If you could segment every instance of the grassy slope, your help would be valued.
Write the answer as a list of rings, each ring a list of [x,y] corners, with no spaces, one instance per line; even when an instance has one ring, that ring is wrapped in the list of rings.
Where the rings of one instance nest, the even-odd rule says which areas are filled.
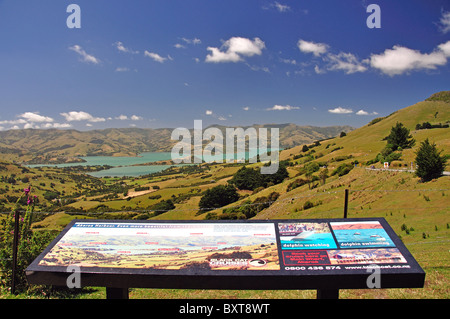
[[[317,153],[323,152],[325,155],[320,161],[327,161],[336,156],[352,154],[359,162],[365,162],[374,158],[383,148],[387,143],[382,139],[389,135],[391,127],[400,122],[409,129],[412,135],[416,140],[416,146],[412,149],[408,149],[403,151],[402,159],[404,163],[409,163],[414,160],[415,156],[414,152],[423,140],[427,138],[435,142],[439,149],[444,149],[447,154],[450,153],[450,133],[448,128],[423,130],[415,130],[416,124],[426,122],[433,124],[444,123],[450,120],[450,104],[442,101],[424,101],[397,111],[379,122],[372,125],[367,125],[348,133],[344,138],[335,138],[324,142],[322,147],[315,149]],[[291,155],[300,153],[302,147],[300,146],[282,152],[281,159],[289,159]],[[330,154],[323,146],[334,144],[330,149],[338,147],[343,147],[343,148]],[[436,118],[433,116],[437,113]]]

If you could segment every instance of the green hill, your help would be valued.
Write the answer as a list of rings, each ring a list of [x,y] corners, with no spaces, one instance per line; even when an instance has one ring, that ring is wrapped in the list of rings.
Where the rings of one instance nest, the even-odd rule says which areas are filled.
[[[450,128],[440,128],[416,130],[416,125],[426,122],[433,124],[450,124],[450,106],[449,102],[438,100],[427,101],[427,100],[399,110],[383,118],[379,118],[374,120],[362,127],[349,132],[345,137],[332,139],[325,142],[321,146],[314,149],[317,154],[322,152],[323,156],[319,161],[330,161],[340,156],[352,156],[352,161],[357,160],[363,163],[375,158],[378,153],[384,148],[386,144],[385,137],[389,135],[391,128],[399,122],[409,129],[416,142],[415,146],[411,149],[407,149],[403,150],[401,160],[394,165],[403,164],[409,164],[415,160],[415,152],[420,144],[427,138],[436,143],[437,147],[444,150],[446,154],[450,154]],[[281,155],[281,159],[292,159],[294,155],[301,153],[302,146],[283,151]],[[334,149],[335,151],[329,152]]]

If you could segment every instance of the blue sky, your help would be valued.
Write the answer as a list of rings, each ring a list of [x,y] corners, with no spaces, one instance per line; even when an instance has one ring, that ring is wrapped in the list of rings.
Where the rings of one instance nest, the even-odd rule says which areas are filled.
[[[161,128],[192,127],[195,119],[203,120],[204,127],[215,124],[234,126],[271,123],[292,123],[317,126],[342,125],[362,126],[374,118],[386,115],[422,100],[436,92],[450,89],[450,2],[446,0],[409,0],[405,1],[365,0],[278,0],[160,0],[88,0],[0,0],[0,129],[29,128],[69,128],[83,130],[117,127]],[[80,7],[81,28],[68,28],[66,21],[71,13],[66,10],[71,3]],[[380,9],[381,28],[368,28],[366,21],[372,12],[366,10],[369,4],[377,4]]]

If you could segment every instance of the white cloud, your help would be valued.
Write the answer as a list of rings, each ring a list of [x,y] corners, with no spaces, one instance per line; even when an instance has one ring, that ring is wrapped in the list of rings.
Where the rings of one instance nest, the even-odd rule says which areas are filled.
[[[260,67],[255,65],[251,65],[247,63],[245,64],[253,71],[262,71],[266,73],[270,73],[270,69],[267,67]]]
[[[262,6],[262,9],[265,10],[270,10],[274,8],[278,11],[282,13],[285,12],[287,12],[291,10],[290,6],[284,4],[280,4],[280,3],[275,1],[275,2],[265,5]]]
[[[450,57],[450,41],[445,42],[447,43],[443,43],[438,46],[438,50],[442,51],[443,53],[446,57]]]
[[[383,52],[379,54],[372,54],[368,59],[359,60],[355,54],[342,52],[336,54],[328,51],[328,45],[323,43],[318,43],[299,40],[297,45],[301,51],[307,53],[312,53],[315,57],[320,57],[324,65],[316,64],[314,70],[316,74],[321,74],[327,71],[343,71],[347,74],[369,71],[369,67],[378,70],[387,75],[393,76],[420,70],[434,70],[441,66],[446,65],[450,56],[450,41],[440,44],[430,53],[425,53],[395,44],[392,49],[387,49]],[[442,16],[447,18],[447,12]],[[283,60],[287,64],[290,60]],[[448,15],[450,21],[450,12]],[[301,73],[297,70],[296,73]]]
[[[238,37],[233,37],[226,41],[225,41],[221,48],[209,47],[206,49],[212,53],[207,55],[205,62],[212,63],[237,62],[245,61],[243,57],[250,57],[256,55],[261,55],[262,51],[265,47],[265,43],[259,38],[255,38],[252,40],[246,38]]]
[[[105,118],[95,117],[88,113],[82,111],[76,112],[78,111],[70,111],[72,112],[64,113],[60,113],[60,115],[64,117],[67,121],[71,122],[72,121],[79,121],[98,122],[103,122],[107,120]]]
[[[130,69],[126,67],[117,67],[115,70],[115,72],[126,72],[130,71]]]
[[[450,11],[446,12],[442,12],[442,16],[440,19],[440,25],[439,27],[441,32],[445,34],[449,32],[450,32]]]
[[[82,57],[82,61],[88,63],[99,64],[100,62],[101,61],[92,55],[85,53],[87,52],[83,50],[81,46],[77,45],[73,45],[75,46],[69,47],[69,49],[75,52],[81,56]]]
[[[341,52],[337,54],[328,52],[329,46],[324,43],[316,43],[311,41],[307,41],[300,39],[297,44],[299,50],[305,53],[311,53],[315,56],[318,57],[322,56],[322,60],[327,63],[326,69],[330,71],[343,71],[347,73],[345,74],[350,74],[358,72],[365,72],[368,68],[363,64],[367,61],[359,61],[357,57],[354,54]],[[325,69],[315,65],[314,70],[316,74],[321,74],[326,73]]]
[[[288,5],[284,5],[277,2],[276,2],[272,5],[280,12],[286,12],[290,10],[291,9]]]
[[[72,125],[68,123],[46,123],[39,126],[42,128],[68,128],[72,127]]]
[[[37,113],[30,112],[26,112],[18,116],[29,122],[52,122],[54,121],[53,118],[40,115]]]
[[[152,52],[150,52],[146,50],[144,53],[144,55],[152,59],[157,62],[162,63],[169,59],[169,60],[173,60],[169,55],[166,59],[166,57],[163,57],[156,53]]]
[[[131,119],[132,121],[136,121],[144,119],[140,116],[134,115],[133,116],[132,114]]]
[[[391,76],[398,75],[416,70],[427,69],[436,69],[437,66],[441,66],[447,64],[447,56],[450,52],[450,46],[449,42],[439,45],[438,49],[429,54],[424,54],[418,51],[397,45],[390,49],[386,49],[382,54],[372,54],[370,58],[370,65],[374,68],[379,69],[381,72]]]
[[[126,120],[129,118],[127,116],[122,114],[123,115],[120,115],[116,117],[115,118],[115,119],[120,120]]]
[[[214,113],[210,110],[206,110],[205,114],[207,115],[211,115]]]
[[[194,44],[192,45],[196,45],[201,44],[201,40],[197,38],[190,39],[188,38],[184,38],[184,37],[180,39],[186,44],[189,45]],[[178,43],[174,45],[175,48],[180,49],[185,49],[187,46],[183,44],[179,43]]]
[[[68,128],[73,126],[68,123],[56,123],[53,118],[47,116],[43,116],[36,112],[26,112],[16,116],[19,117],[17,120],[8,120],[0,121],[0,124],[6,124],[15,125],[9,129],[20,129],[19,124],[23,124],[23,129],[37,129],[60,128]]]
[[[243,107],[244,112],[245,111],[247,111],[251,108],[247,106],[245,107]]]
[[[352,53],[347,53],[341,52],[338,54],[333,54],[329,53],[324,60],[328,61],[329,65],[328,65],[327,69],[333,71],[340,70],[345,71],[346,74],[350,74],[358,72],[365,72],[368,68],[362,64]]]
[[[311,53],[315,55],[313,56],[319,56],[322,54],[326,53],[328,49],[328,45],[327,45],[323,43],[319,43],[311,42],[300,39],[297,44],[297,45],[300,50],[301,51],[305,53]]]
[[[18,124],[25,124],[28,122],[24,119],[19,119],[15,120],[6,120],[0,121],[0,124],[9,124],[13,125]]]
[[[286,64],[288,64],[297,65],[297,61],[294,59],[280,59],[280,61]]]
[[[358,111],[354,114],[359,115],[379,115],[377,114],[379,113],[375,112],[370,113],[366,111],[361,109],[361,110]]]
[[[301,109],[299,107],[287,105],[285,106],[279,105],[275,105],[271,108],[267,108],[266,110],[271,111],[281,111],[285,110],[288,111],[297,109]]]
[[[326,73],[326,71],[322,69],[320,69],[318,65],[315,65],[314,69],[316,74],[322,74]]]
[[[114,44],[118,50],[125,53],[138,54],[139,52],[140,51],[135,51],[131,49],[124,47],[122,42],[118,41],[114,43]]]
[[[192,44],[196,45],[201,44],[201,40],[197,38],[190,39],[186,38],[182,38],[183,41],[188,44]]]
[[[350,109],[343,108],[341,107],[336,107],[338,108],[330,109],[329,108],[328,112],[336,114],[349,114],[354,112]]]

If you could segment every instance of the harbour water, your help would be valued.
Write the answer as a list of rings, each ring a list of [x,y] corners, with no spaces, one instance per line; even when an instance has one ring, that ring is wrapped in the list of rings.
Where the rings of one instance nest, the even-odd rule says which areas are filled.
[[[376,228],[374,229],[346,229],[334,230],[334,233],[339,244],[341,248],[351,248],[374,247],[396,247],[384,229],[380,228]]]
[[[79,157],[84,160],[84,162],[76,163],[52,164],[39,164],[27,165],[30,167],[41,167],[45,166],[54,167],[94,166],[99,166],[104,165],[113,166],[113,168],[98,171],[89,173],[92,176],[100,178],[109,176],[110,177],[122,177],[126,176],[135,177],[160,172],[172,166],[185,165],[187,164],[169,165],[142,165],[148,163],[152,163],[160,161],[167,161],[172,159],[172,152],[145,152],[135,156],[126,157],[124,156],[119,157],[113,156],[91,156]],[[204,162],[213,162],[215,158],[204,158]],[[245,152],[245,158],[248,159],[249,152]],[[236,154],[236,158],[239,158],[240,154]]]
[[[123,156],[119,157],[111,156],[93,156],[79,157],[84,160],[84,162],[76,163],[52,164],[41,164],[29,165],[29,167],[40,167],[44,166],[57,167],[92,166],[104,165],[113,166],[113,168],[90,173],[90,175],[99,178],[108,176],[112,177],[135,176],[139,176],[159,172],[165,170],[172,165],[141,165],[147,163],[153,163],[158,161],[171,160],[171,152],[146,152],[133,157],[127,157]]]

